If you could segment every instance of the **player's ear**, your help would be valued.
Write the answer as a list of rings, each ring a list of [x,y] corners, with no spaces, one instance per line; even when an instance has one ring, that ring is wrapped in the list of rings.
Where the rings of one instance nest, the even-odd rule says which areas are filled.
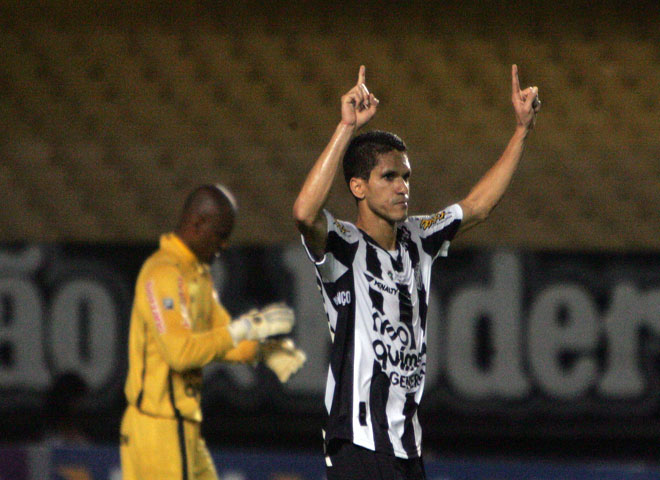
[[[364,199],[365,195],[365,180],[357,177],[350,178],[349,186],[350,190],[354,197],[360,200]]]

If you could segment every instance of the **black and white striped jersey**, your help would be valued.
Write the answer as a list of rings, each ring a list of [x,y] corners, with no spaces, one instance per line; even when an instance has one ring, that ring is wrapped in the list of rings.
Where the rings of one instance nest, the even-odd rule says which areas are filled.
[[[331,354],[325,396],[326,417],[325,442],[336,438],[345,439],[365,448],[405,458],[421,456],[421,431],[417,411],[423,392],[426,367],[426,315],[429,297],[432,263],[439,256],[446,256],[449,244],[457,231],[462,218],[462,209],[456,204],[432,215],[410,217],[398,225],[396,250],[388,252],[381,247],[367,234],[349,222],[339,221],[326,211],[328,230],[326,253],[319,261],[307,250],[316,267],[317,279],[323,298],[332,340]]]

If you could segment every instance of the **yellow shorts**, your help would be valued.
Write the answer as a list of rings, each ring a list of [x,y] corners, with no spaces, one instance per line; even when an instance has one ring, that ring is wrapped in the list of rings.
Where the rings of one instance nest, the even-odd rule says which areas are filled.
[[[217,474],[204,440],[201,436],[199,423],[191,421],[153,417],[142,413],[133,406],[128,406],[121,423],[120,451],[123,480],[218,480]]]

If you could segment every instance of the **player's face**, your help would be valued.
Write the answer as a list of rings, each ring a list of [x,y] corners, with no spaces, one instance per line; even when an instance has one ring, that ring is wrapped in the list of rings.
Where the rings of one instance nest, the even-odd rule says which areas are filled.
[[[407,219],[409,194],[409,180],[411,172],[410,164],[406,153],[394,150],[379,155],[379,161],[370,174],[370,178],[366,185],[365,198],[370,209],[377,215],[393,223]]]
[[[203,227],[202,234],[205,240],[201,242],[200,260],[210,263],[219,252],[227,247],[229,238],[234,225],[234,216],[233,212],[223,212],[223,215],[214,215],[208,218]]]

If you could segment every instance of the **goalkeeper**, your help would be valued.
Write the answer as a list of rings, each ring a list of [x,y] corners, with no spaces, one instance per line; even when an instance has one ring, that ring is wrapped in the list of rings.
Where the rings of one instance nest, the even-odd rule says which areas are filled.
[[[160,247],[143,265],[138,277],[131,317],[128,348],[129,366],[125,389],[128,405],[121,422],[120,447],[123,480],[217,479],[215,468],[200,432],[201,412],[202,367],[213,361],[250,362],[261,360],[284,382],[303,365],[306,356],[288,339],[280,340],[268,338],[290,332],[294,323],[293,311],[282,304],[273,304],[259,311],[254,310],[233,320],[220,303],[212,282],[209,265],[217,253],[226,246],[236,215],[236,203],[231,193],[223,186],[205,185],[198,188],[188,196],[176,231],[161,236]]]

